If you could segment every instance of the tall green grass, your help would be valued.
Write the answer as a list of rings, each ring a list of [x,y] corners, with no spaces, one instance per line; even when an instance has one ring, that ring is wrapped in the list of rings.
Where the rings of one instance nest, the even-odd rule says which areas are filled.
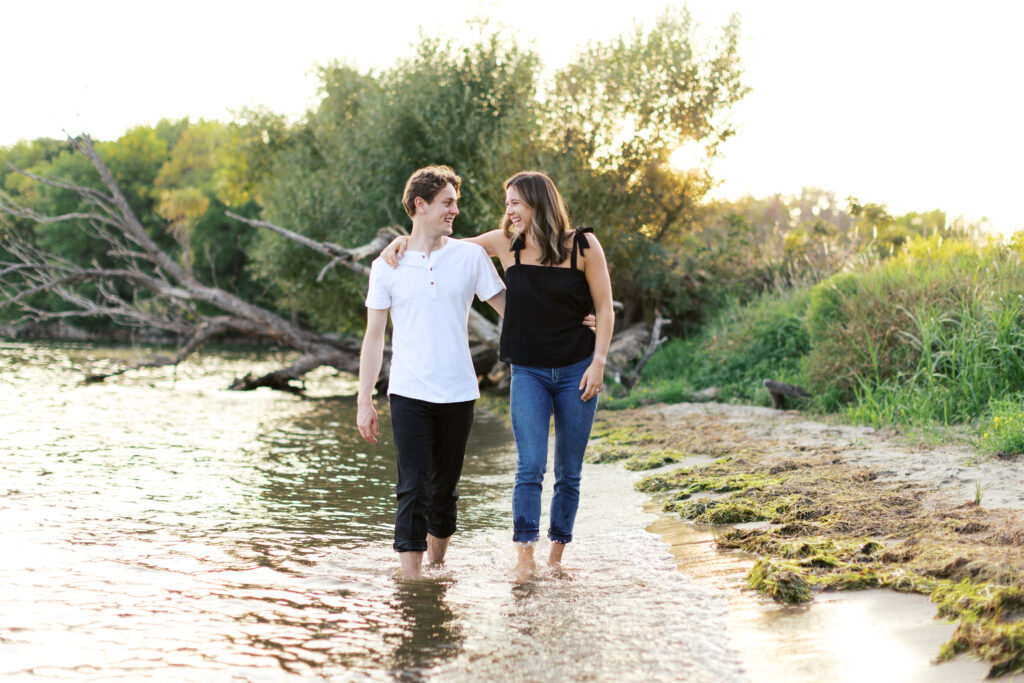
[[[697,337],[670,342],[652,358],[643,375],[641,389],[618,401],[623,405],[660,400],[678,400],[685,393],[712,386],[720,389],[720,400],[768,403],[760,380],[770,378],[802,385],[814,392],[813,409],[841,413],[853,421],[875,425],[935,426],[971,423],[992,438],[996,416],[1007,440],[1023,436],[1004,432],[1010,416],[1024,409],[1024,238],[1006,245],[982,245],[936,238],[913,240],[894,258],[832,277],[813,286],[764,295],[750,304],[727,306]],[[992,444],[993,453],[1004,446]]]
[[[892,263],[858,274],[858,291],[844,298],[840,317],[827,328],[807,359],[808,381],[814,386],[831,386],[837,401],[825,409],[844,410],[852,420],[874,424],[962,424],[985,415],[992,401],[1012,399],[1024,392],[1024,271],[1018,251],[999,247],[969,248],[966,244],[919,240]]]
[[[761,383],[765,378],[791,382],[799,378],[801,358],[809,351],[809,338],[802,319],[807,305],[807,291],[787,293],[764,295],[748,305],[733,304],[726,307],[696,337],[671,340],[653,356],[643,371],[640,385],[627,395],[608,399],[601,405],[613,409],[654,402],[674,402],[686,400],[697,390],[713,386],[719,390],[718,400],[749,402],[767,404],[770,400]]]

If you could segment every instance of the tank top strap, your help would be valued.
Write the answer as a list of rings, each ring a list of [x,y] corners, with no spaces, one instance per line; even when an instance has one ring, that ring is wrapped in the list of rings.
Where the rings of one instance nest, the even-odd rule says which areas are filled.
[[[594,232],[593,227],[585,226],[581,226],[574,229],[573,243],[571,253],[571,270],[577,270],[577,249],[581,257],[584,255],[584,250],[590,246],[585,235]]]
[[[510,249],[509,250],[514,252],[515,264],[520,266],[520,252],[524,245],[525,240],[522,235],[517,235],[511,239]]]

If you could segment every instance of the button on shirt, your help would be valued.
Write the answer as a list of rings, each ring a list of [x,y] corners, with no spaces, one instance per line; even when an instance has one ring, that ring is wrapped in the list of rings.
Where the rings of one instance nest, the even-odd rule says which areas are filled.
[[[473,400],[479,397],[479,388],[470,353],[467,328],[469,311],[474,295],[484,302],[501,292],[505,287],[484,248],[448,237],[443,247],[428,254],[406,250],[395,269],[378,257],[372,264],[366,303],[367,308],[390,311],[393,326],[391,366],[388,393],[435,403],[449,403]]]

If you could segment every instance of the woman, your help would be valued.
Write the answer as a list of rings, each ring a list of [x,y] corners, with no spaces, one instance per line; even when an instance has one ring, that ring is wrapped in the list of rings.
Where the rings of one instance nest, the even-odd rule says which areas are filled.
[[[553,181],[541,172],[519,172],[505,182],[506,209],[499,228],[467,240],[483,246],[490,256],[499,258],[505,271],[507,290],[499,358],[511,364],[511,419],[519,458],[513,495],[513,538],[517,551],[516,580],[522,582],[535,573],[534,546],[539,537],[542,480],[546,469],[549,427],[552,415],[555,421],[555,481],[548,534],[551,543],[548,566],[559,569],[566,543],[570,543],[578,505],[582,464],[596,409],[614,324],[610,278],[603,249],[590,228],[571,228],[565,204]],[[397,238],[382,255],[393,266],[404,249],[405,238]],[[592,310],[597,314],[596,334],[578,322]]]

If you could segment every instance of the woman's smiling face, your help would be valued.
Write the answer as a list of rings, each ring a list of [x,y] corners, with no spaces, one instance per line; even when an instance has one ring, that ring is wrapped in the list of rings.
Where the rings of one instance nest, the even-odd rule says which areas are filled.
[[[532,222],[532,210],[521,198],[518,192],[514,186],[509,186],[506,192],[506,215],[514,227],[516,233],[523,234],[527,231]]]

